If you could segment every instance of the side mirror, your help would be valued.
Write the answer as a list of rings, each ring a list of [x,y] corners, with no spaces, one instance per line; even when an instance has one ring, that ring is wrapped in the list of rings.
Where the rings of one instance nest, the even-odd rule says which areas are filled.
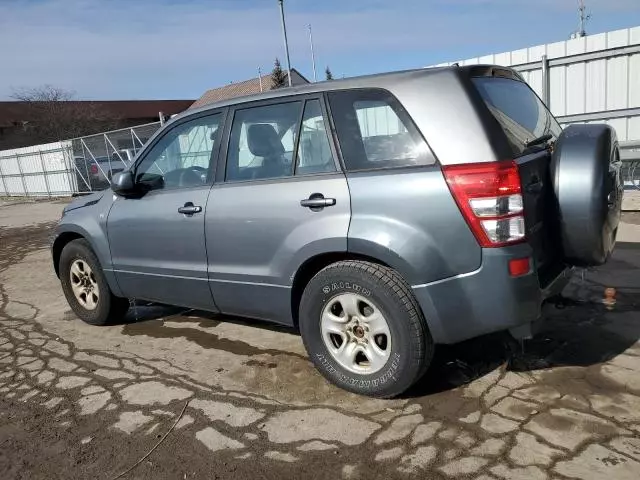
[[[111,181],[111,189],[117,194],[122,196],[126,196],[135,193],[135,184],[134,179],[133,172],[129,171],[123,171],[114,174]]]

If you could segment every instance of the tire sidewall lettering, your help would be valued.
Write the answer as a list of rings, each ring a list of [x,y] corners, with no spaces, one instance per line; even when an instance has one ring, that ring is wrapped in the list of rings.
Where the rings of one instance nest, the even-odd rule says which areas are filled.
[[[343,372],[342,369],[338,368],[331,359],[321,353],[316,353],[316,359],[328,373],[341,382],[352,386],[356,386],[362,388],[377,387],[385,384],[390,380],[394,379],[396,371],[400,368],[400,364],[401,356],[398,352],[394,352],[388,363],[388,367],[380,374],[376,377],[371,379],[357,378],[351,376]]]
[[[321,289],[323,294],[327,295],[335,292],[342,291],[351,291],[356,293],[365,297],[371,297],[372,293],[371,290],[368,289],[355,282],[343,281],[333,282],[329,284],[325,284]]]

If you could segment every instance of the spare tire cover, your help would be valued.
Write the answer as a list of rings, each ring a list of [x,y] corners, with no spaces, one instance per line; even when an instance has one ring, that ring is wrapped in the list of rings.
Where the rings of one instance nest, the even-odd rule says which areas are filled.
[[[593,266],[605,263],[613,250],[621,211],[623,184],[620,171],[621,165],[617,139],[615,130],[607,124],[575,124],[565,128],[556,143],[552,157],[551,175],[560,216],[560,231],[564,260],[572,266]]]

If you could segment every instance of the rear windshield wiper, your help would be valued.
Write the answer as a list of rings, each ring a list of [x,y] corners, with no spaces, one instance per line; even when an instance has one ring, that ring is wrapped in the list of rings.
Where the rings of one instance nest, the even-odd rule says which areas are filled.
[[[525,144],[526,148],[545,143],[552,139],[554,135],[550,134],[546,134],[529,141]]]

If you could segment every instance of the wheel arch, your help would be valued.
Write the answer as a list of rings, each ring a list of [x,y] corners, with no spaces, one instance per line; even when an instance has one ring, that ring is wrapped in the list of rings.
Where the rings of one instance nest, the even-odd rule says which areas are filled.
[[[54,267],[55,272],[57,277],[60,278],[59,265],[61,254],[65,246],[72,241],[78,239],[83,239],[88,241],[86,237],[78,232],[72,231],[64,231],[59,234],[55,239],[52,246],[52,256]]]
[[[302,295],[306,286],[315,275],[330,264],[340,261],[349,260],[359,260],[366,261],[382,265],[389,268],[394,268],[378,258],[356,253],[355,252],[327,252],[313,256],[301,264],[295,273],[292,285],[291,298],[291,310],[293,325],[298,329],[299,317],[299,308]]]

